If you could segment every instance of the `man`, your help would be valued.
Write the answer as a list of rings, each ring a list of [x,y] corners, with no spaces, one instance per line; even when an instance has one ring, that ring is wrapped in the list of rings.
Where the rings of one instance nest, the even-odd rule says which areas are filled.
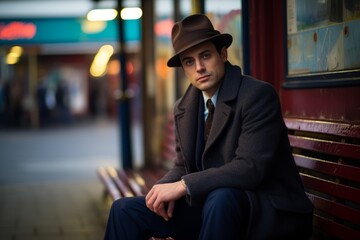
[[[308,239],[311,233],[312,213],[313,208],[305,193],[295,164],[293,160],[277,94],[269,84],[241,74],[241,69],[230,64],[227,59],[227,49],[233,41],[230,34],[222,34],[214,29],[209,19],[204,15],[196,14],[176,23],[172,30],[172,40],[175,54],[167,63],[169,67],[182,67],[191,84],[182,98],[177,101],[174,108],[174,113],[177,159],[174,166],[149,192],[146,197],[123,198],[114,202],[110,214],[105,239],[145,239],[149,237],[172,237],[177,240],[185,239]],[[213,121],[209,132],[207,131],[210,119]],[[208,98],[213,102],[208,105]]]

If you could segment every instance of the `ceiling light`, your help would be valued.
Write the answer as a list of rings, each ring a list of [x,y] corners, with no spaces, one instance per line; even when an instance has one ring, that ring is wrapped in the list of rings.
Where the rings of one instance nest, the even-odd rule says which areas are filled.
[[[132,7],[130,8],[123,8],[120,13],[121,18],[124,20],[131,20],[140,19],[142,15],[142,11],[141,8],[136,7]]]
[[[117,15],[117,10],[113,9],[94,9],[90,11],[89,12],[87,15],[87,20],[92,21],[109,21],[115,19]]]

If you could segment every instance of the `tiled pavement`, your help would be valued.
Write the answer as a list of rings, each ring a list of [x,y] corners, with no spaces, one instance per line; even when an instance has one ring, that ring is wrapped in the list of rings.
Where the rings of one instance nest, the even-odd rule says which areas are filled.
[[[118,156],[117,127],[115,122],[102,121],[83,125],[61,128],[41,130],[0,130],[0,240],[96,240],[103,239],[104,230],[110,203],[103,200],[103,188],[95,173],[98,166],[118,164]]]
[[[0,225],[0,239],[3,240],[69,240],[96,240],[103,239],[104,228],[106,220],[109,205],[102,201],[102,187],[98,181],[73,181],[74,182],[38,183],[9,185],[0,187],[1,196],[0,203],[1,210]]]

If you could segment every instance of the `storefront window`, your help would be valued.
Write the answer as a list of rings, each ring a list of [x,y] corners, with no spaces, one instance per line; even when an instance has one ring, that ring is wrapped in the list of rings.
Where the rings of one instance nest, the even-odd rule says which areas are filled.
[[[356,72],[359,77],[360,61],[360,2],[355,0],[336,1],[332,0],[319,0],[315,1],[311,0],[286,0],[287,32],[287,67],[288,83],[295,79],[303,84],[313,84],[325,86],[329,84],[342,84],[354,77],[353,73]]]
[[[243,67],[243,53],[242,30],[242,8],[240,0],[221,0],[223,1],[215,0],[205,0],[205,12],[212,21],[216,29],[223,33],[230,33],[233,37],[233,41],[232,45],[228,48],[229,61],[233,64]]]

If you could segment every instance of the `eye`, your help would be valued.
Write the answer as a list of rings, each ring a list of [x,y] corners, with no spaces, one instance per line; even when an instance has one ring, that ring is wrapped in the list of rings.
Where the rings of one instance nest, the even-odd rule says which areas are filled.
[[[208,59],[212,56],[211,55],[209,52],[205,52],[207,53],[202,54],[201,58],[204,59]]]
[[[183,62],[184,65],[186,66],[190,66],[194,64],[194,60],[192,59],[185,59]]]

